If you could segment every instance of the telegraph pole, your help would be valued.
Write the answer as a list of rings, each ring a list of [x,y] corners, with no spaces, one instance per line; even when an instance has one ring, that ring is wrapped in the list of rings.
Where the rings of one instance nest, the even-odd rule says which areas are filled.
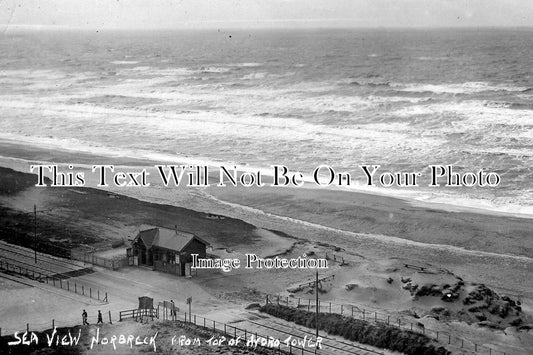
[[[37,213],[36,206],[34,203],[34,260],[36,265],[37,263],[37,223],[36,219]]]
[[[316,315],[315,319],[316,325],[316,341],[318,340],[319,332],[319,326],[318,322],[319,318],[319,305],[318,286],[319,281],[318,274],[318,270],[317,268],[316,273],[315,287],[316,303]]]

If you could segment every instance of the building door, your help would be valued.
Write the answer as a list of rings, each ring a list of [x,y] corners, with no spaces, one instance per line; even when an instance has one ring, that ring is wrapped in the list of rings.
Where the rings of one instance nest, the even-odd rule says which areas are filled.
[[[153,252],[151,249],[147,251],[147,260],[146,264],[151,266],[152,264],[153,266]]]

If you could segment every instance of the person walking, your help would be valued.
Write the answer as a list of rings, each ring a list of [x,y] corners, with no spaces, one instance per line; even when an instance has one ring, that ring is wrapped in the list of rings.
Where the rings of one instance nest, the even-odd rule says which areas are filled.
[[[103,324],[102,315],[100,310],[98,310],[97,324]]]
[[[84,325],[89,325],[88,321],[87,320],[88,315],[87,314],[86,310],[84,309],[82,313],[83,326]]]

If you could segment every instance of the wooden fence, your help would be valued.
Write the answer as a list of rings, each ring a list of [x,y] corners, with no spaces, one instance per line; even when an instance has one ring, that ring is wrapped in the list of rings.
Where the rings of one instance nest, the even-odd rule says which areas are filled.
[[[94,265],[99,266],[113,270],[119,269],[128,265],[127,257],[126,256],[118,258],[107,258],[99,256],[94,255],[94,252],[73,249],[71,252],[71,259],[74,260],[82,261],[85,263]]]

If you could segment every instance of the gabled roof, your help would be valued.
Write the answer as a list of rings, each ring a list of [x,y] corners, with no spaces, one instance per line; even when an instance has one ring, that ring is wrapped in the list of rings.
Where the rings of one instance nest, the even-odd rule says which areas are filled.
[[[154,246],[177,251],[181,251],[195,239],[201,243],[207,246],[209,243],[191,233],[183,231],[159,227],[156,227],[144,230],[141,230],[136,237],[135,240],[141,240],[148,249]]]
[[[158,228],[151,228],[153,229],[144,230],[139,232],[135,240],[141,240],[146,247],[147,249],[151,248],[156,237],[158,233]]]

